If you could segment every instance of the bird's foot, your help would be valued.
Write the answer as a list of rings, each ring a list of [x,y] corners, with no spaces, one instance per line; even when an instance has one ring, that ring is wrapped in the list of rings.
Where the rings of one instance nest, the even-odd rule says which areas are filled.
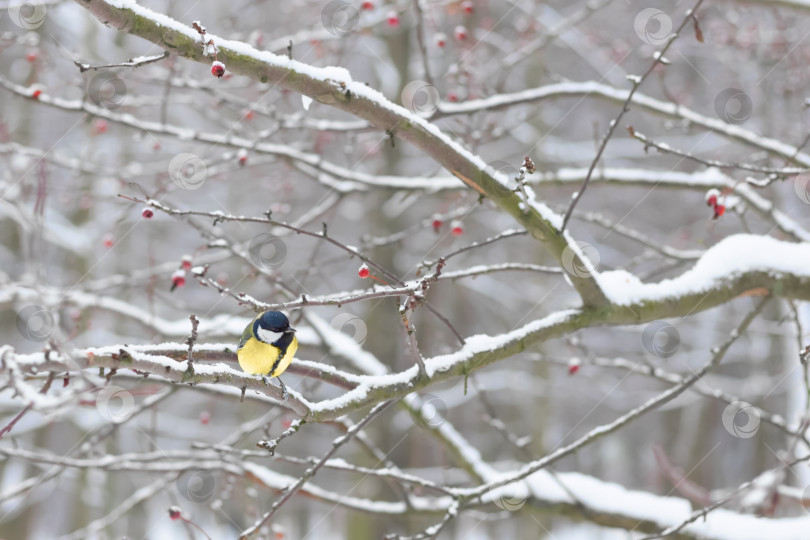
[[[285,402],[289,399],[289,393],[286,386],[280,378],[278,378],[280,385],[282,393],[282,401]]]

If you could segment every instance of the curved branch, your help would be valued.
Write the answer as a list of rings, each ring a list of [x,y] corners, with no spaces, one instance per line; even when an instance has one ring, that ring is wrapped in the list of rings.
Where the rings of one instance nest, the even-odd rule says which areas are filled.
[[[229,40],[205,34],[216,43],[218,60],[224,62],[229,71],[305,95],[323,104],[342,110],[367,121],[376,127],[411,144],[432,158],[480,194],[489,198],[523,226],[561,262],[564,256],[572,255],[576,264],[582,264],[578,250],[569,248],[569,237],[560,233],[561,218],[542,203],[533,199],[526,204],[507,186],[508,179],[487,166],[481,158],[465,149],[433,125],[404,108],[389,101],[379,92],[352,78],[348,70],[336,67],[318,68],[265,51],[260,51],[242,42]],[[199,62],[210,63],[211,59],[205,55],[197,31],[165,15],[154,12],[133,2],[116,4],[103,0],[75,0],[106,25],[150,41],[185,58]],[[570,279],[586,306],[605,304],[606,298],[591,276],[575,276]]]

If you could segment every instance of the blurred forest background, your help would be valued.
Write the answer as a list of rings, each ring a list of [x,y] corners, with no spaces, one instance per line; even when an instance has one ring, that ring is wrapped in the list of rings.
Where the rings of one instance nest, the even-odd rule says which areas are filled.
[[[0,17],[0,341],[21,354],[117,345],[186,343],[193,313],[201,323],[197,344],[235,343],[254,310],[233,297],[241,292],[268,305],[371,287],[357,273],[362,261],[322,239],[263,224],[170,214],[140,201],[153,199],[172,209],[240,216],[267,216],[328,237],[358,250],[402,281],[433,273],[436,259],[449,256],[444,272],[508,263],[534,265],[529,271],[489,272],[433,284],[428,303],[449,325],[423,306],[413,314],[419,350],[424,359],[459,350],[459,335],[500,334],[581,302],[555,259],[533,237],[517,234],[455,254],[457,250],[520,228],[514,218],[461,183],[426,154],[351,115],[240,75],[212,76],[208,66],[172,55],[134,67],[84,69],[164,54],[160,46],[103,25],[77,2],[5,2]],[[140,4],[187,25],[199,20],[209,33],[279,53],[314,66],[342,66],[392,101],[421,114],[467,149],[513,179],[528,155],[537,169],[525,177],[541,201],[563,215],[634,82],[694,4],[685,2],[567,1],[400,1],[348,2],[238,0],[233,2],[144,1]],[[611,139],[567,228],[600,271],[623,268],[647,282],[674,277],[691,267],[702,252],[731,234],[746,232],[794,240],[772,213],[773,207],[801,228],[810,226],[807,181],[798,176],[754,190],[764,209],[723,187],[769,176],[756,171],[716,167],[647,147],[625,128],[703,159],[783,168],[796,163],[735,137],[735,129],[800,148],[808,141],[809,6],[725,1],[707,3],[698,10],[699,32],[690,22],[638,92],[727,126],[726,132],[633,103]],[[53,410],[20,414],[25,405],[8,385],[0,393],[1,428],[18,419],[2,436],[1,538],[205,538],[192,522],[212,538],[234,538],[267,510],[280,493],[214,462],[225,454],[298,479],[309,463],[329,450],[342,424],[305,425],[271,457],[255,443],[279,436],[299,416],[249,391],[216,392],[213,385],[174,385],[125,371],[86,369],[84,377],[98,385],[115,384],[124,392],[102,410],[93,392]],[[593,327],[550,340],[480,370],[428,388],[436,418],[392,406],[364,431],[384,458],[407,472],[443,485],[467,485],[471,478],[432,422],[449,423],[495,470],[509,470],[565,445],[672,386],[639,372],[648,365],[685,377],[698,370],[761,299],[753,296],[654,325]],[[808,407],[807,373],[798,358],[810,321],[806,303],[771,300],[715,371],[682,396],[554,464],[554,471],[582,473],[630,489],[689,498],[685,485],[704,495],[735,487],[808,450],[794,434]],[[316,320],[349,338],[396,374],[415,363],[395,298],[379,297],[351,303],[286,310],[303,339],[297,357],[356,373],[359,368],[318,330]],[[261,538],[379,538],[386,534],[414,534],[441,519],[441,514],[363,512],[307,496],[292,496]],[[464,512],[441,531],[439,538],[640,538],[644,535],[601,526],[524,499]],[[312,480],[329,491],[363,499],[399,501],[399,488],[384,478],[326,468]],[[108,455],[155,455],[147,468],[47,462],[45,455],[93,461]],[[311,401],[341,394],[320,381],[291,373],[285,384]],[[496,109],[466,103],[550,85],[554,92]],[[362,444],[351,441],[334,454],[359,467],[387,466]],[[727,423],[729,403],[709,396],[716,388],[759,408]],[[805,515],[800,503],[748,510],[776,517]],[[790,468],[784,483],[803,490],[809,479],[806,465]],[[711,187],[720,188],[726,212],[715,219],[705,199]],[[619,93],[620,100],[573,85],[590,81]],[[80,384],[83,375],[59,373],[52,387]],[[222,444],[231,448],[204,460],[192,453]],[[207,286],[191,271],[207,265]],[[170,519],[171,506],[182,508],[183,519]],[[392,179],[414,180],[413,189]],[[372,276],[391,281],[372,266]]]

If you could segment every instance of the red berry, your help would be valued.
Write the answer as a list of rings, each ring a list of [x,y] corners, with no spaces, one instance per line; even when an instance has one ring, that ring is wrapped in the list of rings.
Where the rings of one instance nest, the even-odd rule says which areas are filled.
[[[248,157],[248,153],[246,149],[242,148],[237,153],[238,160],[240,165],[243,166],[246,164]]]
[[[463,231],[463,229],[460,221],[456,220],[454,220],[451,224],[451,234],[454,236],[458,236],[462,235]]]
[[[720,194],[720,190],[713,188],[706,192],[705,199],[708,206],[714,206],[717,204],[717,200]]]
[[[208,425],[210,421],[211,416],[209,412],[207,411],[202,411],[199,416],[201,424],[204,425]]]
[[[181,518],[181,510],[180,508],[176,506],[172,506],[169,510],[169,515],[172,520],[176,520]]]
[[[105,247],[110,248],[114,245],[114,239],[113,235],[108,233],[103,236],[102,240]]]
[[[93,130],[96,135],[102,134],[107,132],[108,125],[106,120],[102,118],[99,118],[94,121],[93,126]]]
[[[436,44],[439,48],[443,48],[446,44],[446,35],[442,33],[437,33],[434,38]]]
[[[463,26],[460,25],[455,28],[454,34],[456,39],[460,41],[461,41],[465,40],[468,36],[467,29]]]
[[[181,260],[181,268],[184,270],[188,270],[191,268],[192,264],[192,259],[190,255],[184,255]]]
[[[447,97],[450,102],[458,102],[459,99],[457,94],[455,92],[452,92],[448,93]]]
[[[225,66],[222,62],[214,61],[211,68],[211,74],[219,78],[223,77],[225,73]]]
[[[362,1],[361,7],[362,9],[367,10],[373,10],[375,6],[373,2],[368,0],[363,2]]]
[[[714,214],[713,219],[716,219],[723,215],[725,211],[725,206],[720,204],[719,204],[714,207]]]
[[[572,358],[568,363],[568,375],[572,375],[576,374],[579,370],[581,365],[581,361],[577,358]]]
[[[247,120],[251,120],[254,118],[254,114],[253,110],[247,110],[244,115],[244,118]]]
[[[141,214],[143,218],[147,219],[151,219],[154,215],[153,211],[149,208],[144,208]]]
[[[397,13],[392,11],[388,13],[387,18],[387,24],[391,27],[397,27],[399,24],[399,18]]]
[[[368,266],[364,263],[359,267],[358,273],[359,277],[364,279],[368,277],[369,277],[370,273]]]
[[[443,223],[440,219],[437,218],[432,221],[432,225],[434,232],[438,233]]]
[[[472,1],[468,0],[462,2],[461,6],[463,10],[466,14],[472,14],[474,10],[474,6]]]
[[[26,55],[26,59],[27,61],[32,63],[36,61],[38,56],[36,52],[30,52]]]
[[[43,92],[39,89],[37,89],[33,91],[31,97],[34,99],[38,99],[42,93]]]
[[[172,281],[172,286],[170,290],[171,291],[178,287],[183,287],[186,281],[185,276],[185,270],[180,269],[174,272],[171,277]]]

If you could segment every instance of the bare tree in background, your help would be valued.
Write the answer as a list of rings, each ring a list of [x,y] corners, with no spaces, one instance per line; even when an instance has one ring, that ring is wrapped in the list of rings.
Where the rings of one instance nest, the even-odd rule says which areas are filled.
[[[810,539],[810,379],[806,366],[810,351],[810,165],[808,0],[633,2],[430,1],[140,2],[131,0],[13,1],[2,3],[0,141],[0,302],[3,308],[0,342],[0,535],[4,538],[603,538]],[[234,349],[248,320],[266,309],[283,310],[297,329],[301,346],[284,379],[291,395],[239,370]]]

